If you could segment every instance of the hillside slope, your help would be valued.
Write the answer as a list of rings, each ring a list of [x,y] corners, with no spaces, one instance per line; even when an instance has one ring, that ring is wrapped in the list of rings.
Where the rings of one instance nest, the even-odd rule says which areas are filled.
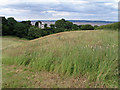
[[[118,87],[117,80],[117,66],[118,53],[117,55],[118,47],[118,35],[117,31],[72,31],[70,32],[64,32],[47,36],[33,40],[27,42],[15,47],[11,47],[3,50],[3,64],[6,65],[21,65],[26,67],[30,67],[34,72],[43,71],[53,72],[61,75],[74,76],[74,77],[79,76],[86,76],[88,81],[93,82],[99,82],[100,86],[103,85],[107,87]]]
[[[17,37],[7,36],[3,36],[2,39],[2,49],[6,49],[12,47],[14,47],[15,45],[15,47],[22,44],[23,43],[27,42],[29,40],[23,39],[21,39]]]
[[[96,29],[102,30],[100,29],[107,30],[118,30],[119,28],[120,22],[118,22],[114,23],[105,25],[102,25],[97,28]]]

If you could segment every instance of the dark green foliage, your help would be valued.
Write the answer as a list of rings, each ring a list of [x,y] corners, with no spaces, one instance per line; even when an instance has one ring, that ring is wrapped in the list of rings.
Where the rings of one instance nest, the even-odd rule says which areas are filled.
[[[56,28],[54,32],[56,33],[61,32],[65,31],[64,30],[64,28]]]
[[[54,24],[50,24],[50,28],[53,29],[55,28],[55,25]]]
[[[2,35],[10,35],[8,34],[12,32],[10,31],[8,26],[3,24],[2,25]]]
[[[88,24],[84,25],[82,25],[81,28],[81,30],[94,30],[94,27],[92,25]]]
[[[7,25],[7,19],[4,17],[2,17],[2,23],[3,25]]]
[[[2,17],[2,35],[14,35],[15,34],[13,30],[14,30],[14,25],[18,22],[13,18],[11,17],[7,19],[4,17]]]
[[[94,29],[96,30],[99,26],[98,25],[94,25]]]
[[[72,30],[73,26],[73,23],[68,21],[67,21],[65,25],[65,29],[70,30]]]
[[[44,34],[46,35],[53,34],[53,32],[52,28],[48,27],[47,27],[43,29],[46,33]]]
[[[78,25],[78,28],[81,30],[82,25]]]
[[[45,24],[44,26],[46,29],[47,25],[47,24]]]
[[[27,38],[29,39],[33,39],[38,38],[42,36],[41,33],[42,35],[42,30],[41,29],[34,26],[31,26],[28,31]]]
[[[9,35],[15,35],[14,30],[13,32],[14,28],[14,27],[17,22],[13,17],[11,17],[7,19],[7,24],[9,28]]]
[[[65,22],[67,21],[64,19],[60,19]]]
[[[14,30],[13,30],[16,36],[20,37],[21,38],[25,38],[27,35],[29,27],[29,24],[27,23],[23,23],[17,22],[14,27]]]
[[[63,19],[59,20],[58,19],[55,23],[56,28],[65,28],[66,24],[65,22],[67,22]]]
[[[2,35],[11,35],[16,36],[22,38],[27,38],[28,29],[29,29],[31,25],[31,21],[26,21],[18,22],[13,18],[11,17],[7,19],[4,17],[2,19]]]
[[[72,30],[78,30],[79,29],[78,25],[74,24],[73,24],[72,28],[74,29]]]
[[[60,19],[62,20],[58,20],[55,22],[55,26],[56,30],[55,32],[69,31],[74,30],[78,30],[79,29],[78,25],[74,24],[71,22],[64,20],[66,19]],[[51,27],[52,27],[52,26],[51,25]]]
[[[27,25],[31,26],[31,21],[27,20],[29,21],[23,21],[20,23],[29,24]]]
[[[7,35],[9,31],[9,27],[7,25],[7,19],[4,17],[2,17],[2,35]]]

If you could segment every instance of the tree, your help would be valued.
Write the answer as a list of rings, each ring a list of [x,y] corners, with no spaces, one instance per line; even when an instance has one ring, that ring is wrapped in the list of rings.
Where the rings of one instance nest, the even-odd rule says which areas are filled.
[[[81,28],[81,30],[94,30],[94,27],[92,25],[88,24],[84,25],[82,25]]]
[[[62,32],[65,30],[62,28],[55,28],[54,31],[55,33]]]
[[[31,26],[28,31],[28,36],[27,34],[28,38],[27,36],[28,39],[33,39],[41,37],[42,35],[41,36],[42,32],[41,34],[42,30],[41,29],[34,26]]]
[[[81,30],[82,25],[78,25],[78,28]]]
[[[65,21],[66,23],[65,19],[60,19],[62,20],[57,20],[55,23],[56,28],[61,28],[65,29],[65,23],[66,25]]]
[[[94,25],[94,29],[97,29],[99,26],[98,25]]]
[[[73,24],[72,22],[66,21],[65,25],[65,29],[70,30],[72,30]]]
[[[19,37],[22,38],[26,38],[27,36],[28,31],[29,27],[27,23],[23,23],[17,22],[14,27],[14,31],[13,29],[14,33],[14,35]]]
[[[2,25],[7,25],[7,19],[4,17],[2,17]]]
[[[55,28],[55,24],[50,24],[50,28],[53,29]]]
[[[41,30],[45,31],[45,34],[48,35],[53,33],[51,28],[49,27],[47,27]]]
[[[9,28],[9,35],[14,35],[16,33],[13,32],[14,28],[14,27],[17,22],[13,17],[11,17],[7,19],[7,24]]]
[[[65,22],[67,21],[64,19],[60,19]]]
[[[48,27],[47,26],[47,24],[44,24],[44,28]]]
[[[9,35],[9,33],[11,33],[8,26],[3,24],[2,25],[2,35]]]
[[[9,27],[7,23],[7,19],[4,17],[2,17],[2,35],[9,35],[10,31],[9,32]]]
[[[26,21],[22,21],[21,23],[28,24],[30,27],[32,25],[30,20]]]
[[[72,30],[78,30],[78,26],[79,25],[73,24],[72,28],[74,29]]]

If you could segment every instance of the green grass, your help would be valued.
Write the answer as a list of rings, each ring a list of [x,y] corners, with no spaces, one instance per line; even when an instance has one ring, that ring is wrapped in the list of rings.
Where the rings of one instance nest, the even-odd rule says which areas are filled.
[[[100,29],[107,30],[116,30],[117,32],[120,22],[117,22],[115,23],[104,25],[102,25],[96,28],[98,30],[102,30]]]
[[[118,63],[118,32],[116,31],[106,31],[100,30],[102,31],[80,31],[64,32],[57,34],[51,35],[41,38],[29,41],[18,46],[7,48],[8,49],[3,49],[3,56],[2,61],[4,65],[23,65],[26,67],[30,67],[34,72],[41,71],[45,71],[57,73],[61,75],[73,76],[74,77],[82,75],[83,76],[87,76],[87,78],[91,83],[94,82],[99,82],[107,87],[118,87],[118,76],[117,78],[118,72],[117,74],[118,68],[117,69]],[[86,87],[90,87],[88,84]]]
[[[32,86],[36,83],[33,82],[33,78],[29,78],[30,75],[33,75],[33,72],[32,72],[21,70],[25,68],[21,67],[23,68],[19,67],[20,68],[13,66],[9,67],[11,66],[5,66],[4,64],[3,69],[3,83],[2,87],[5,88],[10,88],[10,87],[14,88],[18,87],[16,88],[23,88],[21,87],[28,88],[35,88]]]

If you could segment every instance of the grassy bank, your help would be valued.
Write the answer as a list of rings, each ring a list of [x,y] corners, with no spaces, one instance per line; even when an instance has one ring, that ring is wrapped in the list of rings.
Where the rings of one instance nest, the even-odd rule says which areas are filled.
[[[77,77],[80,76],[86,76],[88,81],[93,82],[100,82],[99,84],[103,85],[107,87],[118,87],[117,80],[118,80],[117,75],[117,71],[118,62],[117,64],[118,54],[118,35],[117,31],[105,31],[101,30],[103,31],[78,31],[64,32],[56,34],[51,35],[41,38],[26,42],[16,46],[13,46],[9,48],[3,49],[3,64],[6,65],[11,65],[22,66],[31,68],[32,71],[37,72],[42,71],[53,72],[62,75]],[[6,40],[3,40],[3,45],[5,41]]]
[[[116,30],[117,31],[119,27],[120,23],[120,22],[118,22],[114,23],[105,25],[102,25],[96,28],[98,30],[102,30],[100,29],[105,30]]]

